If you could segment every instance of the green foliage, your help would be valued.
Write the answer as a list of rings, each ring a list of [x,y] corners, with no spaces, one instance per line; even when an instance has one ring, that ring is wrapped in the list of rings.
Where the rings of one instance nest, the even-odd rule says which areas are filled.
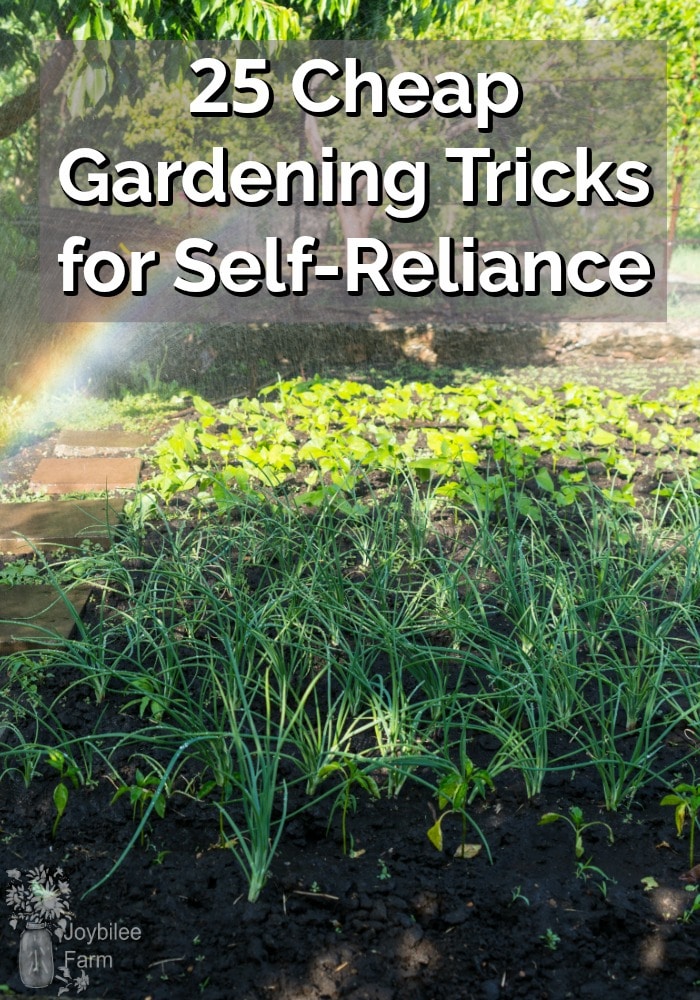
[[[697,3],[684,0],[666,0],[650,3],[646,0],[589,0],[583,6],[594,33],[607,38],[647,38],[667,42],[668,120],[671,211],[678,216],[679,231],[690,236],[696,235],[700,208],[700,70],[698,58],[700,47],[700,10]],[[675,191],[679,200],[673,205]]]
[[[58,825],[67,807],[69,796],[69,791],[67,787],[63,782],[59,782],[54,788],[53,797],[53,801],[56,812],[56,817],[52,829],[52,837],[55,837]]]
[[[380,791],[376,781],[367,772],[360,769],[354,760],[334,761],[322,767],[319,772],[319,782],[332,775],[341,777],[342,781],[329,817],[329,826],[336,808],[341,808],[341,822],[343,854],[348,854],[347,831],[347,817],[349,810],[355,812],[357,805],[357,800],[354,789],[366,791],[372,798],[380,798]]]
[[[288,39],[304,35],[324,38],[345,37],[387,38],[394,24],[409,28],[414,35],[424,32],[431,23],[444,23],[452,18],[455,6],[452,0],[429,4],[423,0],[386,0],[379,4],[366,0],[324,0],[319,4],[298,0],[285,4],[264,0],[247,0],[234,4],[220,0],[116,0],[108,5],[81,0],[67,6],[60,0],[42,0],[28,5],[5,1],[0,6],[0,20],[6,20],[7,33],[0,55],[6,61],[31,56],[30,38],[39,30],[53,30],[58,36],[75,40],[160,39],[188,40],[207,39]]]
[[[617,881],[605,873],[600,867],[593,865],[590,858],[585,861],[579,861],[576,865],[575,873],[577,878],[587,884],[596,876],[601,880],[596,883],[604,899],[607,897],[607,891],[608,883]]]
[[[449,37],[470,41],[493,40],[535,40],[580,38],[585,33],[586,27],[581,5],[562,3],[557,0],[496,0],[474,3],[467,0],[458,0],[454,7]]]
[[[201,482],[202,499],[189,504],[181,494],[170,507],[141,497],[104,557],[79,556],[79,572],[95,591],[94,608],[68,643],[42,635],[41,648],[6,657],[7,683],[0,688],[0,778],[21,777],[28,785],[49,758],[67,792],[95,770],[112,775],[137,827],[117,866],[175,790],[196,800],[241,868],[252,900],[261,893],[289,816],[309,808],[342,817],[344,850],[352,855],[351,816],[367,797],[399,795],[410,780],[437,797],[431,841],[441,847],[444,823],[461,824],[460,857],[488,847],[470,803],[488,794],[503,772],[517,772],[531,798],[556,774],[590,773],[608,809],[689,766],[698,749],[674,737],[700,727],[697,603],[700,598],[700,496],[691,475],[637,508],[618,501],[586,479],[563,481],[561,473],[575,474],[558,441],[563,431],[579,455],[632,454],[634,433],[649,432],[645,452],[664,429],[663,449],[678,432],[681,457],[696,428],[698,387],[667,391],[661,401],[574,385],[547,392],[498,378],[447,389],[396,382],[383,388],[315,380],[279,384],[260,398],[221,409],[198,399],[199,419],[178,429],[181,469]],[[451,454],[428,455],[455,467],[450,480],[439,472],[424,480],[407,461],[386,469],[336,466],[350,482],[330,483],[343,438],[358,437],[395,460],[407,429],[417,429],[412,460],[426,447],[425,431],[469,430],[480,464],[461,467]],[[226,442],[234,431],[254,450],[287,433],[296,476],[270,488],[250,474],[242,485],[220,476],[217,456],[237,469],[237,446]],[[574,809],[545,819],[570,824],[578,875],[605,890],[608,881],[583,851],[591,823]],[[316,467],[297,458],[308,430],[323,436]],[[66,601],[64,569],[49,562],[41,569]],[[675,785],[673,809],[693,802],[694,786]],[[615,436],[595,446],[587,442],[602,427],[590,410],[607,414],[602,429]],[[67,726],[65,704],[81,703],[76,729]],[[555,496],[569,485],[586,487],[567,504]],[[68,799],[59,790],[54,804],[59,822]],[[135,753],[140,770],[124,772],[124,760]],[[480,842],[464,845],[468,823]],[[618,427],[629,436],[620,448]]]
[[[47,763],[57,771],[61,779],[70,781],[74,788],[78,788],[81,783],[80,774],[75,764],[69,761],[64,753],[56,749],[47,752]]]
[[[558,0],[500,0],[476,3],[460,0],[322,0],[321,4],[303,0],[276,3],[271,0],[184,0],[114,0],[109,4],[83,0],[68,4],[60,0],[36,0],[30,4],[0,1],[0,67],[4,73],[0,88],[0,104],[31,86],[38,67],[37,39],[95,40],[104,43],[103,56],[86,71],[87,63],[73,67],[72,97],[75,110],[98,103],[115,84],[124,85],[129,69],[112,57],[108,43],[122,39],[169,39],[177,41],[249,39],[253,40],[306,38],[335,39],[449,38],[470,41],[490,40],[618,38],[654,38],[668,42],[669,74],[669,124],[672,172],[685,175],[685,191],[679,219],[689,233],[697,223],[699,181],[697,172],[698,116],[698,5],[680,0],[649,4],[644,0],[587,0],[581,3],[563,3]],[[10,146],[6,141],[3,160],[11,169],[4,182],[19,178],[24,186],[32,184],[36,131],[22,118]],[[175,60],[165,73],[167,80],[180,79],[182,71]]]
[[[234,400],[222,411],[195,397],[200,419],[180,423],[157,448],[156,461],[160,471],[149,486],[165,499],[182,490],[196,490],[225,507],[229,489],[291,488],[299,504],[314,507],[353,490],[359,479],[374,471],[389,474],[406,470],[422,483],[438,482],[437,495],[470,503],[482,511],[498,509],[514,482],[532,482],[559,507],[571,507],[588,488],[586,471],[596,464],[603,468],[610,482],[609,497],[615,502],[634,506],[636,499],[630,484],[642,466],[637,449],[655,448],[657,463],[667,455],[678,472],[692,468],[700,451],[700,434],[694,420],[700,400],[700,383],[670,390],[666,398],[656,400],[568,382],[555,391],[546,385],[534,389],[507,378],[484,377],[469,385],[440,387],[427,383],[390,382],[381,389],[357,382],[333,380],[286,380],[261,391],[261,398]],[[533,503],[523,495],[522,515],[537,517]],[[496,460],[499,474],[488,473]]]
[[[18,558],[4,565],[0,570],[0,585],[8,586],[25,585],[41,582],[40,577],[40,571],[36,564],[32,561],[24,558]]]
[[[381,857],[377,862],[379,869],[377,876],[378,879],[382,881],[387,881],[391,879],[391,874],[385,861]]]
[[[686,908],[679,918],[682,923],[687,924],[691,922],[696,913],[700,912],[700,893],[696,893],[695,897],[689,907]],[[686,886],[686,891],[693,892],[696,890],[696,886]]]
[[[680,838],[687,819],[690,825],[689,846],[689,867],[692,868],[694,864],[694,851],[695,831],[700,811],[700,785],[693,785],[686,783],[681,783],[673,787],[673,794],[666,795],[661,801],[662,806],[675,806],[675,819],[677,834]]]
[[[484,798],[488,791],[494,789],[494,783],[490,773],[485,769],[476,767],[464,751],[464,739],[461,743],[461,769],[453,768],[442,777],[437,787],[438,807],[442,812],[427,832],[427,836],[435,848],[442,853],[443,847],[442,823],[447,816],[455,813],[462,816],[462,832],[461,849],[466,847],[466,830],[467,816],[466,807],[478,795]],[[452,807],[447,809],[448,804]]]
[[[561,939],[551,928],[548,928],[544,934],[540,936],[540,940],[542,940],[546,948],[552,951],[557,949]]]
[[[56,813],[52,829],[52,837],[55,838],[58,826],[66,810],[70,795],[69,788],[65,781],[69,780],[74,788],[78,788],[80,784],[80,777],[77,768],[67,760],[64,754],[58,750],[52,750],[47,753],[47,760],[51,767],[57,771],[61,779],[54,788],[52,799]]]
[[[570,826],[574,834],[574,851],[576,859],[580,860],[583,856],[584,851],[583,842],[583,833],[588,829],[598,826],[603,826],[608,832],[608,839],[611,844],[614,840],[612,830],[609,824],[599,821],[584,822],[583,811],[578,807],[571,806],[569,810],[569,816],[552,812],[543,814],[537,825],[546,825],[562,819]]]
[[[133,784],[129,785],[125,783],[119,785],[111,801],[111,805],[124,795],[128,795],[132,808],[133,817],[136,818],[137,812],[142,818],[145,809],[149,802],[153,799],[153,809],[159,817],[163,818],[165,814],[167,789],[158,789],[162,777],[154,772],[146,774],[136,767]]]

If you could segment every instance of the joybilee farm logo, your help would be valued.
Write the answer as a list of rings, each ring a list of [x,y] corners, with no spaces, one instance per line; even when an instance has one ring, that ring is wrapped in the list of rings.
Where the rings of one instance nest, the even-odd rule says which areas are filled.
[[[70,909],[71,888],[61,868],[49,870],[43,864],[25,872],[15,869],[6,871],[10,880],[6,895],[6,902],[11,911],[10,924],[13,930],[24,924],[20,940],[18,961],[20,978],[25,987],[37,989],[59,982],[58,996],[74,991],[79,994],[85,992],[90,982],[88,970],[104,970],[113,968],[113,955],[106,953],[85,953],[74,947],[65,947],[61,956],[62,963],[55,967],[54,954],[54,939],[61,945],[70,944],[91,946],[97,942],[138,941],[141,937],[141,929],[135,926],[130,928],[114,923],[89,927],[76,924],[71,919],[74,915]]]

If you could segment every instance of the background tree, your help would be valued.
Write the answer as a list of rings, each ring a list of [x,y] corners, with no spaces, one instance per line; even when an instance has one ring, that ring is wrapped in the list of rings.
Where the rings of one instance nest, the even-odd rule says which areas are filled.
[[[591,33],[598,37],[613,38],[646,38],[664,41],[667,45],[669,172],[669,255],[677,241],[679,228],[688,236],[700,234],[700,4],[697,0],[590,0],[584,7]]]
[[[700,7],[698,0],[425,0],[215,0],[73,0],[0,0],[0,212],[4,221],[0,233],[3,274],[23,266],[35,256],[35,233],[24,209],[37,203],[37,113],[41,100],[38,75],[40,42],[49,40],[173,39],[177,40],[246,38],[417,38],[469,40],[503,39],[654,38],[668,42],[669,90],[669,166],[670,244],[700,234],[700,88],[698,84],[698,42]],[[71,46],[65,51],[57,46],[41,78],[46,91],[53,90],[64,76]],[[92,76],[96,90],[76,97],[89,103],[108,90],[123,68],[114,66]],[[369,209],[358,224],[365,229],[369,222]],[[318,144],[314,135],[307,137],[307,148]]]
[[[62,0],[0,0],[0,140],[11,138],[1,146],[3,191],[18,177],[26,190],[35,178],[28,165],[34,162],[35,125],[31,124],[40,105],[37,41],[64,39],[210,39],[371,38],[422,37],[473,40],[492,39],[654,38],[668,42],[671,244],[676,240],[677,225],[695,231],[700,207],[698,155],[700,144],[700,88],[698,84],[698,48],[700,33],[700,5],[697,0],[581,0],[576,4],[561,0],[303,0],[238,0],[234,4],[228,0],[79,0],[68,5]],[[47,87],[55,86],[65,69],[59,50],[43,79]]]

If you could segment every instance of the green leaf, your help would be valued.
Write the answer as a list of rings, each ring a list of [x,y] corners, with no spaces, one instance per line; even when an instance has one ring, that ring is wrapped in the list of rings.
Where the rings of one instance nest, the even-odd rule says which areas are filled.
[[[91,38],[90,15],[90,9],[86,8],[78,14],[70,24],[68,29],[73,39],[77,41],[85,40]]]
[[[359,785],[363,788],[374,798],[379,799],[380,797],[380,790],[378,785],[374,778],[367,774],[363,774],[359,773],[356,779]]]
[[[446,805],[454,803],[455,796],[457,795],[459,789],[464,783],[461,777],[456,772],[451,772],[441,779],[438,786],[438,803],[440,810],[444,809]]]
[[[439,852],[443,852],[443,837],[441,825],[444,816],[441,816],[427,832],[427,836],[433,845]]]
[[[617,439],[616,435],[599,427],[591,436],[590,439],[591,443],[597,447],[606,447],[615,443]]]
[[[551,812],[543,814],[539,821],[538,820],[538,825],[546,825],[554,822],[562,818],[559,814]]]
[[[688,813],[688,807],[687,803],[683,802],[678,805],[675,811],[675,822],[678,836],[681,836],[686,817]]]
[[[59,818],[63,815],[67,806],[69,798],[69,791],[66,785],[61,782],[54,787],[53,797],[53,801],[58,814]]]
[[[105,66],[96,65],[90,67],[86,75],[85,91],[92,104],[96,105],[104,95],[107,89],[107,70]]]
[[[69,110],[72,117],[78,117],[84,112],[87,81],[85,74],[81,74],[73,81],[68,90],[68,94]]]
[[[541,468],[537,470],[535,477],[537,483],[539,487],[548,493],[552,494],[554,491],[554,484],[551,476],[549,472],[546,468]]]

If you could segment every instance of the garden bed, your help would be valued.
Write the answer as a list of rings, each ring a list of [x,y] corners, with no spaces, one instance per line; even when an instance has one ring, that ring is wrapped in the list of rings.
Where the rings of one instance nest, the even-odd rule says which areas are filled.
[[[572,383],[562,392],[483,378],[457,392],[393,383],[385,392],[353,383],[289,382],[253,401],[217,409],[198,400],[199,419],[176,426],[154,457],[154,479],[132,510],[110,553],[69,553],[38,566],[37,578],[63,589],[90,580],[94,595],[71,643],[6,658],[0,714],[3,856],[15,887],[63,873],[49,926],[65,919],[65,939],[52,944],[66,994],[133,1000],[177,998],[529,998],[698,995],[696,856],[690,834],[700,802],[696,769],[700,737],[699,614],[700,609],[697,386],[631,395]],[[22,994],[17,964],[23,921],[17,920],[0,955],[0,983]]]

